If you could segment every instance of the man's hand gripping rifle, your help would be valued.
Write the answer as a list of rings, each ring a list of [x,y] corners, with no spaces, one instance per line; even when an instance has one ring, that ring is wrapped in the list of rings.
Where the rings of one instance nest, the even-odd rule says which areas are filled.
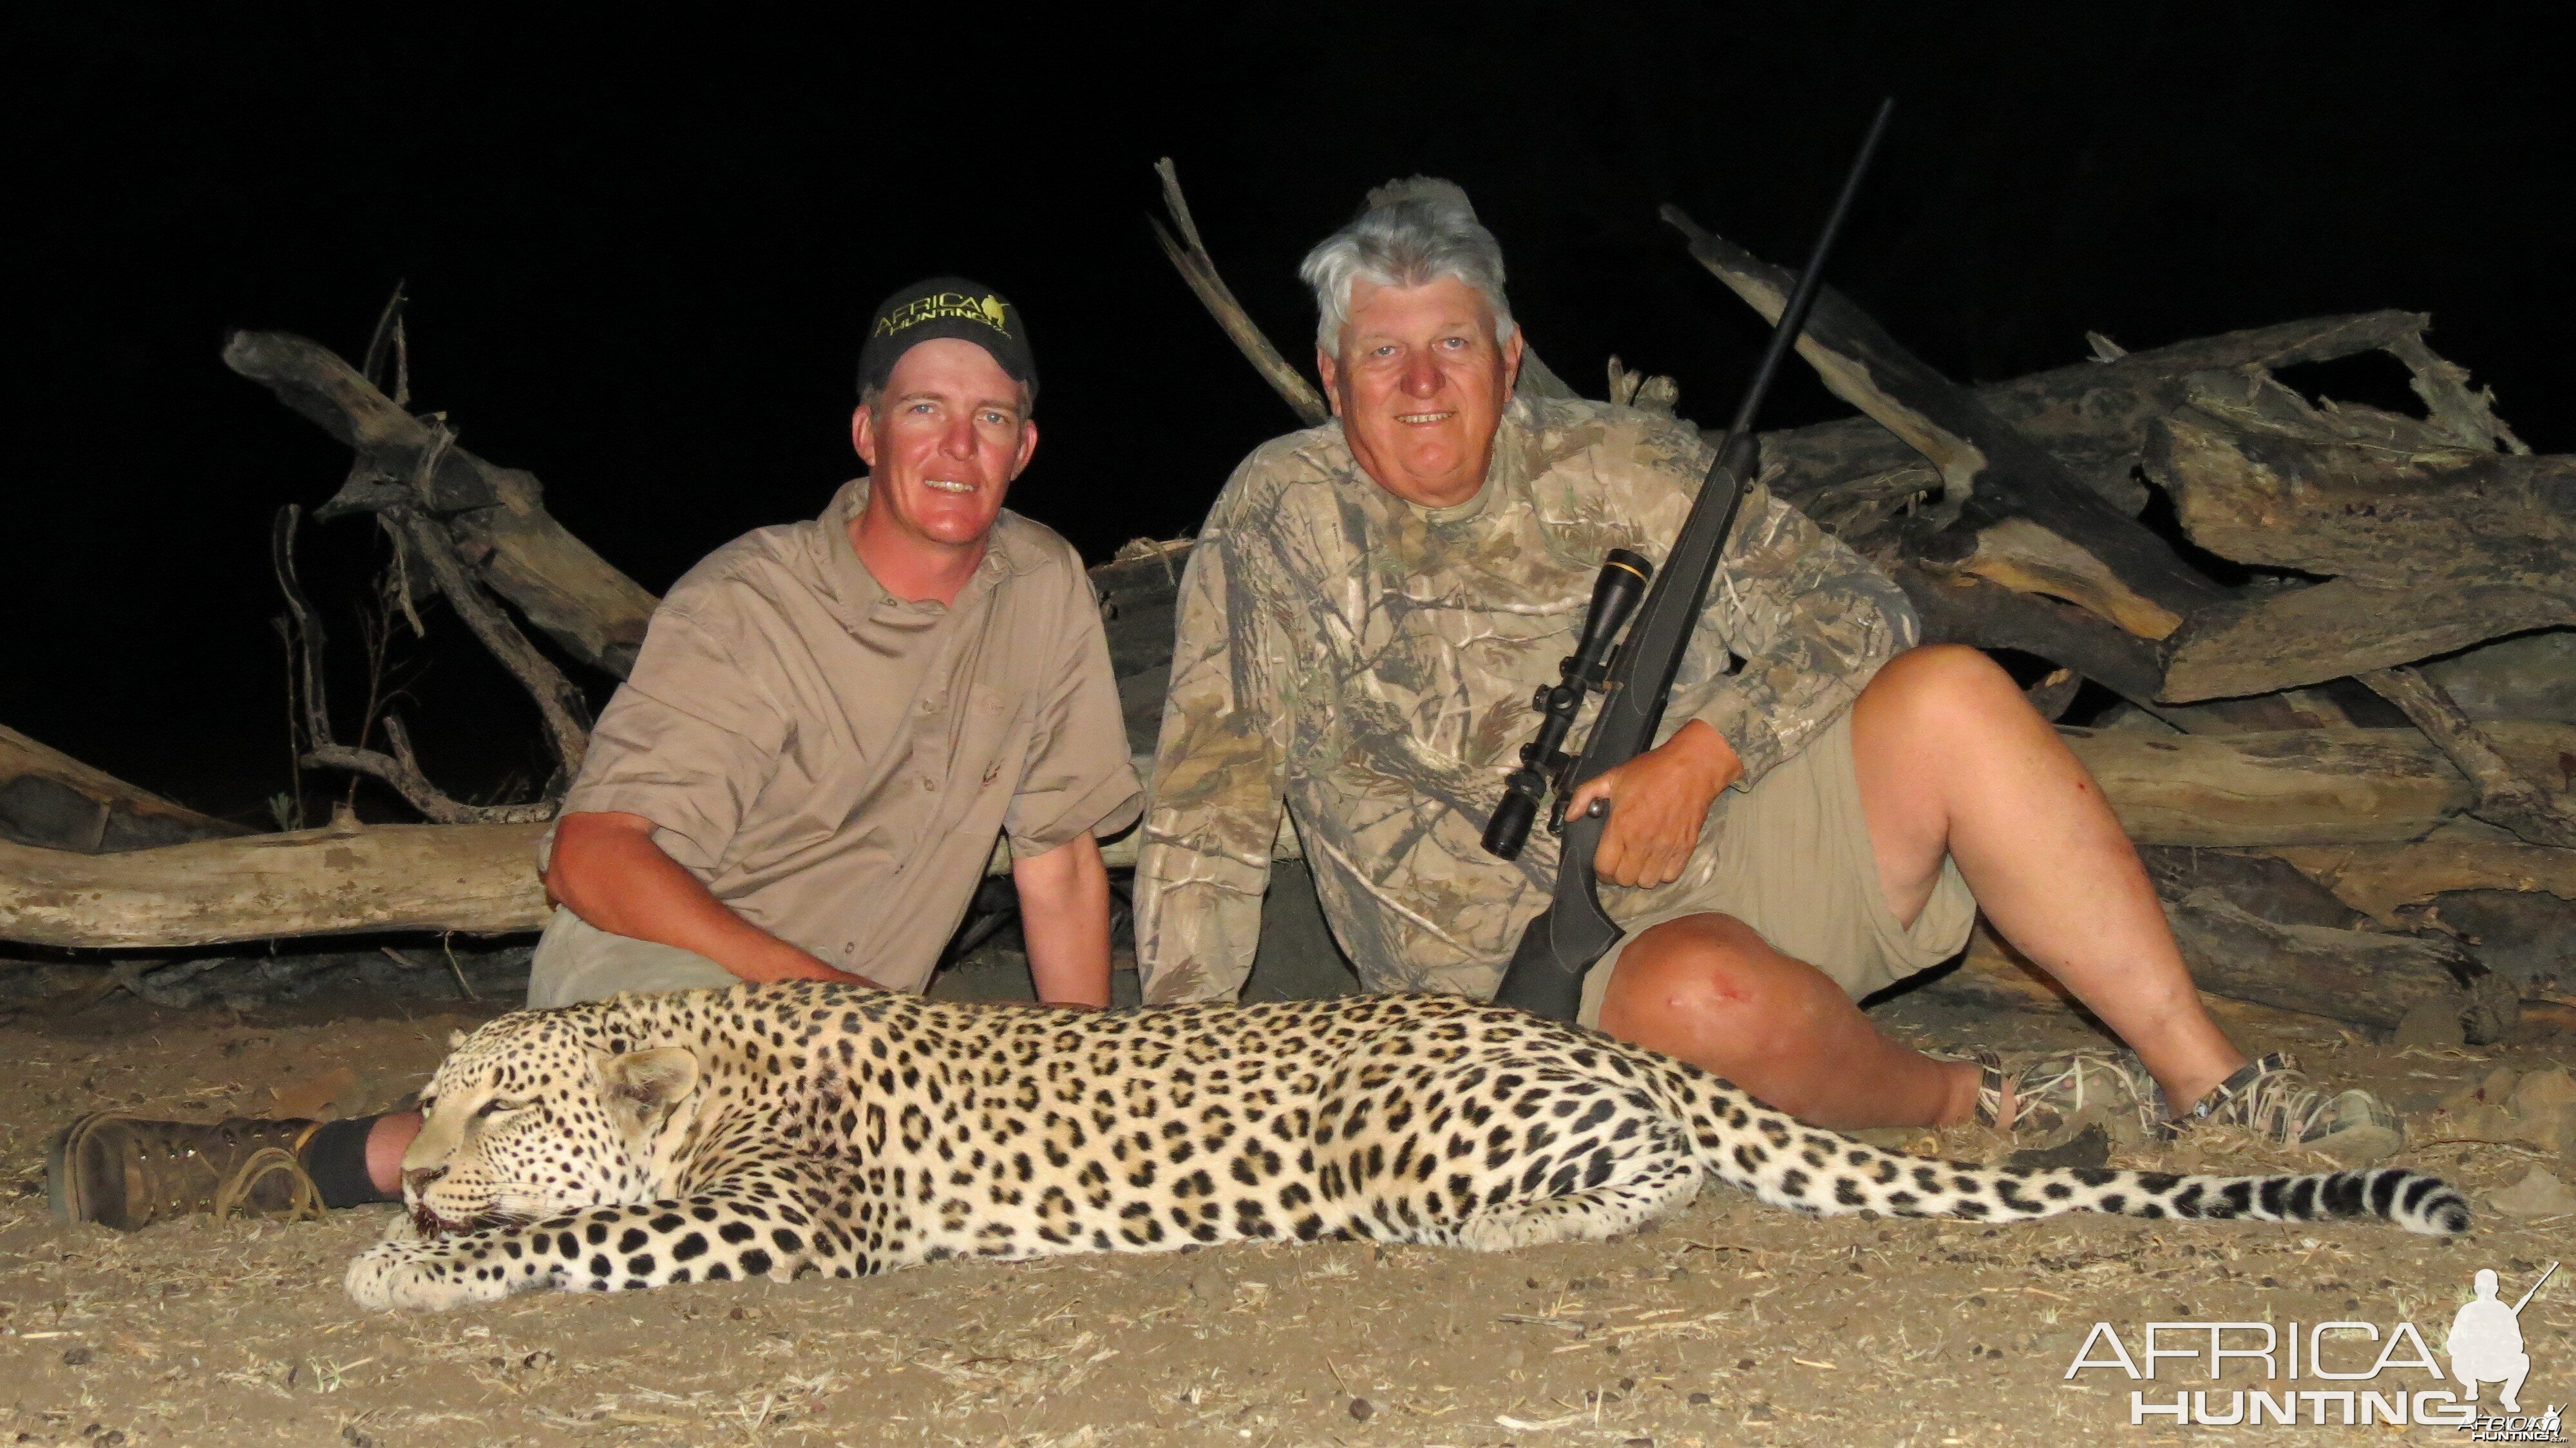
[[[1489,853],[1516,858],[1552,784],[1558,801],[1549,823],[1562,837],[1560,870],[1550,907],[1529,923],[1495,999],[1549,1018],[1572,1020],[1577,1013],[1585,974],[1624,934],[1599,904],[1594,860],[1605,824],[1606,803],[1568,822],[1562,804],[1580,785],[1651,748],[1671,689],[1756,464],[1753,419],[1811,310],[1826,259],[1890,117],[1893,100],[1882,103],[1659,578],[1640,555],[1615,549],[1605,562],[1575,654],[1560,666],[1563,683],[1540,690],[1534,704],[1543,718],[1482,838]],[[1569,758],[1561,748],[1587,692],[1601,690],[1602,706],[1580,754]],[[1636,621],[1624,645],[1611,649],[1632,610]]]

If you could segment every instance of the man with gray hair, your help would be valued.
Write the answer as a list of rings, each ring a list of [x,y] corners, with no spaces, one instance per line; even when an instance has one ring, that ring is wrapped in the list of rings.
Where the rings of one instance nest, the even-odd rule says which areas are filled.
[[[1580,1022],[1703,1065],[1800,1118],[1837,1128],[1981,1121],[2034,1144],[2062,1139],[2111,1110],[2164,1130],[2168,1100],[2286,1141],[2367,1159],[2401,1144],[2397,1118],[2368,1093],[2323,1091],[2278,1055],[2248,1063],[2202,1008],[2136,855],[2093,782],[2001,669],[1971,648],[1923,646],[1904,596],[1868,564],[1757,483],[1751,488],[1652,750],[1586,784],[1568,807],[1609,806],[1596,860],[1607,908],[1629,932],[1586,979]],[[1384,187],[1301,268],[1318,301],[1317,364],[1335,419],[1256,448],[1215,502],[1182,582],[1176,656],[1142,836],[1135,900],[1137,957],[1153,1003],[1231,996],[1249,973],[1279,810],[1292,814],[1332,929],[1370,987],[1492,995],[1524,925],[1548,903],[1557,841],[1541,833],[1515,862],[1487,855],[1479,839],[1529,727],[1529,700],[1570,650],[1604,554],[1625,547],[1662,563],[1713,454],[1691,426],[1623,406],[1514,394],[1525,346],[1506,301],[1501,250],[1453,183],[1416,177]],[[1936,1060],[1880,1034],[1854,1001],[1957,953],[1979,909],[2136,1050],[2049,1056],[2008,1073],[1993,1055]]]

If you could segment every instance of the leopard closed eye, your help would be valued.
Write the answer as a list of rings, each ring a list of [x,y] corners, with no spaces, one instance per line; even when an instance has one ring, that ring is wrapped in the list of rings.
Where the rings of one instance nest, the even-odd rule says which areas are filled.
[[[1696,1067],[1573,1026],[1455,997],[1405,994],[1100,1013],[942,1003],[830,984],[796,982],[642,996],[508,1015],[459,1040],[424,1095],[425,1124],[405,1162],[406,1217],[348,1269],[347,1290],[369,1308],[443,1308],[540,1288],[607,1291],[750,1277],[859,1276],[956,1256],[1008,1258],[1260,1239],[1358,1238],[1492,1249],[1619,1234],[1682,1207],[1712,1178],[1789,1209],[2009,1221],[2070,1213],[2271,1221],[2374,1217],[2435,1237],[2467,1230],[2468,1204],[2440,1179],[2403,1169],[2234,1178],[2102,1170],[1986,1168],[1899,1156],[1793,1121]]]

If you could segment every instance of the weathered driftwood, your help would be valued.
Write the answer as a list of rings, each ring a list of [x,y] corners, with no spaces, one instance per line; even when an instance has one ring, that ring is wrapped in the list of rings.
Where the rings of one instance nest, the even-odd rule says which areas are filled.
[[[2352,844],[2282,848],[2272,852],[2330,890],[2340,901],[2384,924],[2398,924],[2401,910],[2452,892],[2476,890],[2539,892],[2576,902],[2576,851],[2504,841],[2437,839],[2410,843]]]
[[[2061,733],[2094,775],[2131,837],[2143,843],[2234,847],[2414,840],[2476,803],[2476,790],[2430,741],[2414,730],[2292,730],[2224,735],[2156,735],[2139,732],[2069,729]],[[2511,759],[2533,760],[2576,745],[2576,729],[2553,723],[2522,721],[2492,726],[2498,747]]]
[[[2576,751],[2533,761],[2534,768],[2524,769],[2507,760],[2486,732],[2468,719],[2441,688],[2414,668],[2375,669],[2361,678],[2366,685],[2398,705],[2474,785],[2480,796],[2474,812],[2482,819],[2505,828],[2529,843],[2564,848],[2576,847],[2576,796],[2565,788],[2576,780]]]
[[[406,929],[499,933],[534,929],[544,921],[544,898],[535,876],[534,853],[543,825],[357,826],[352,823],[317,830],[190,843],[97,856],[0,843],[0,938],[55,947],[193,946],[250,939]]]
[[[2284,367],[2381,350],[2430,358],[2420,339],[2430,320],[2422,314],[2384,311],[2295,321],[2131,352],[2095,337],[2095,360],[1976,387],[1975,401],[2046,449],[2094,491],[2131,515],[2144,507],[2148,495],[2134,477],[2150,423],[2189,404],[2188,377],[2212,372]],[[1919,453],[1867,416],[1768,432],[1762,437],[1765,465],[1780,467],[1779,492],[1846,538],[1867,535],[1938,480]]]
[[[85,764],[5,726],[0,726],[0,841],[85,853],[109,853],[249,833],[242,827],[198,813]]]
[[[2509,633],[2576,623],[2576,458],[2447,451],[2413,452],[2220,429],[2179,416],[2156,423],[2145,466],[2173,494],[2182,523],[2196,544],[2242,562],[2330,576],[2323,584],[2265,591],[2197,613],[2171,640],[2163,697],[2178,701],[2256,693],[2411,662]]]
[[[2145,639],[2170,635],[2189,612],[2222,598],[2225,593],[2029,437],[1905,350],[1875,320],[1831,288],[1825,288],[1797,347],[1827,386],[1933,463],[1945,486],[1936,514],[1951,520],[1934,535],[1919,537],[1908,551],[1926,564],[2074,602]],[[1698,226],[1676,207],[1665,207],[1663,217],[1686,236],[1693,257],[1765,317],[1777,320],[1795,276]]]
[[[2141,860],[2160,897],[2173,902],[2197,890],[2213,890],[2245,912],[2273,924],[2351,929],[2362,924],[2367,917],[2278,855],[2196,848],[2149,845],[2139,848]]]
[[[631,665],[656,599],[557,523],[544,509],[539,481],[530,473],[489,464],[391,401],[345,361],[314,342],[285,333],[239,331],[228,337],[222,356],[231,369],[266,386],[289,407],[321,427],[357,453],[352,485],[394,482],[414,487],[425,510],[444,524],[465,564],[573,656],[622,678]]]
[[[2281,925],[2256,917],[2213,889],[2202,888],[2167,903],[2166,914],[2197,985],[2211,993],[2350,1022],[2381,1031],[2393,1030],[2417,1006],[2434,1001],[2456,1010],[2466,1039],[2481,1044],[2500,1039],[2518,1017],[2519,996],[2510,982],[2488,970],[2465,949],[2447,938],[2380,934],[2308,925]]]
[[[1149,217],[1149,223],[1168,260],[1256,371],[1290,407],[1304,426],[1321,425],[1330,415],[1326,403],[1301,370],[1286,359],[1246,313],[1227,286],[1202,241],[1169,157],[1160,159],[1155,166],[1171,226]]]
[[[2532,718],[2576,722],[2576,630],[2557,630],[2512,637],[2422,664],[2422,671],[2449,695],[2469,719]]]

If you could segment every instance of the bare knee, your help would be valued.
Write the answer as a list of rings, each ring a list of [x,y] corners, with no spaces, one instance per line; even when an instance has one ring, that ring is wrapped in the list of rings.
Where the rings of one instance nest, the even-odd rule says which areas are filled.
[[[1856,707],[1856,717],[1898,715],[1907,726],[1933,729],[1992,719],[1998,710],[2032,714],[2024,695],[2005,670],[1980,650],[1958,644],[1931,644],[1910,649],[1887,662],[1865,688]]]
[[[1813,984],[1802,977],[1824,978],[1811,967],[1777,953],[1749,927],[1727,915],[1708,914],[1665,923],[1643,934],[1623,955],[1603,1001],[1600,1024],[1607,1033],[1724,1072],[1757,1074],[1764,1063],[1801,1057],[1811,1045]]]

